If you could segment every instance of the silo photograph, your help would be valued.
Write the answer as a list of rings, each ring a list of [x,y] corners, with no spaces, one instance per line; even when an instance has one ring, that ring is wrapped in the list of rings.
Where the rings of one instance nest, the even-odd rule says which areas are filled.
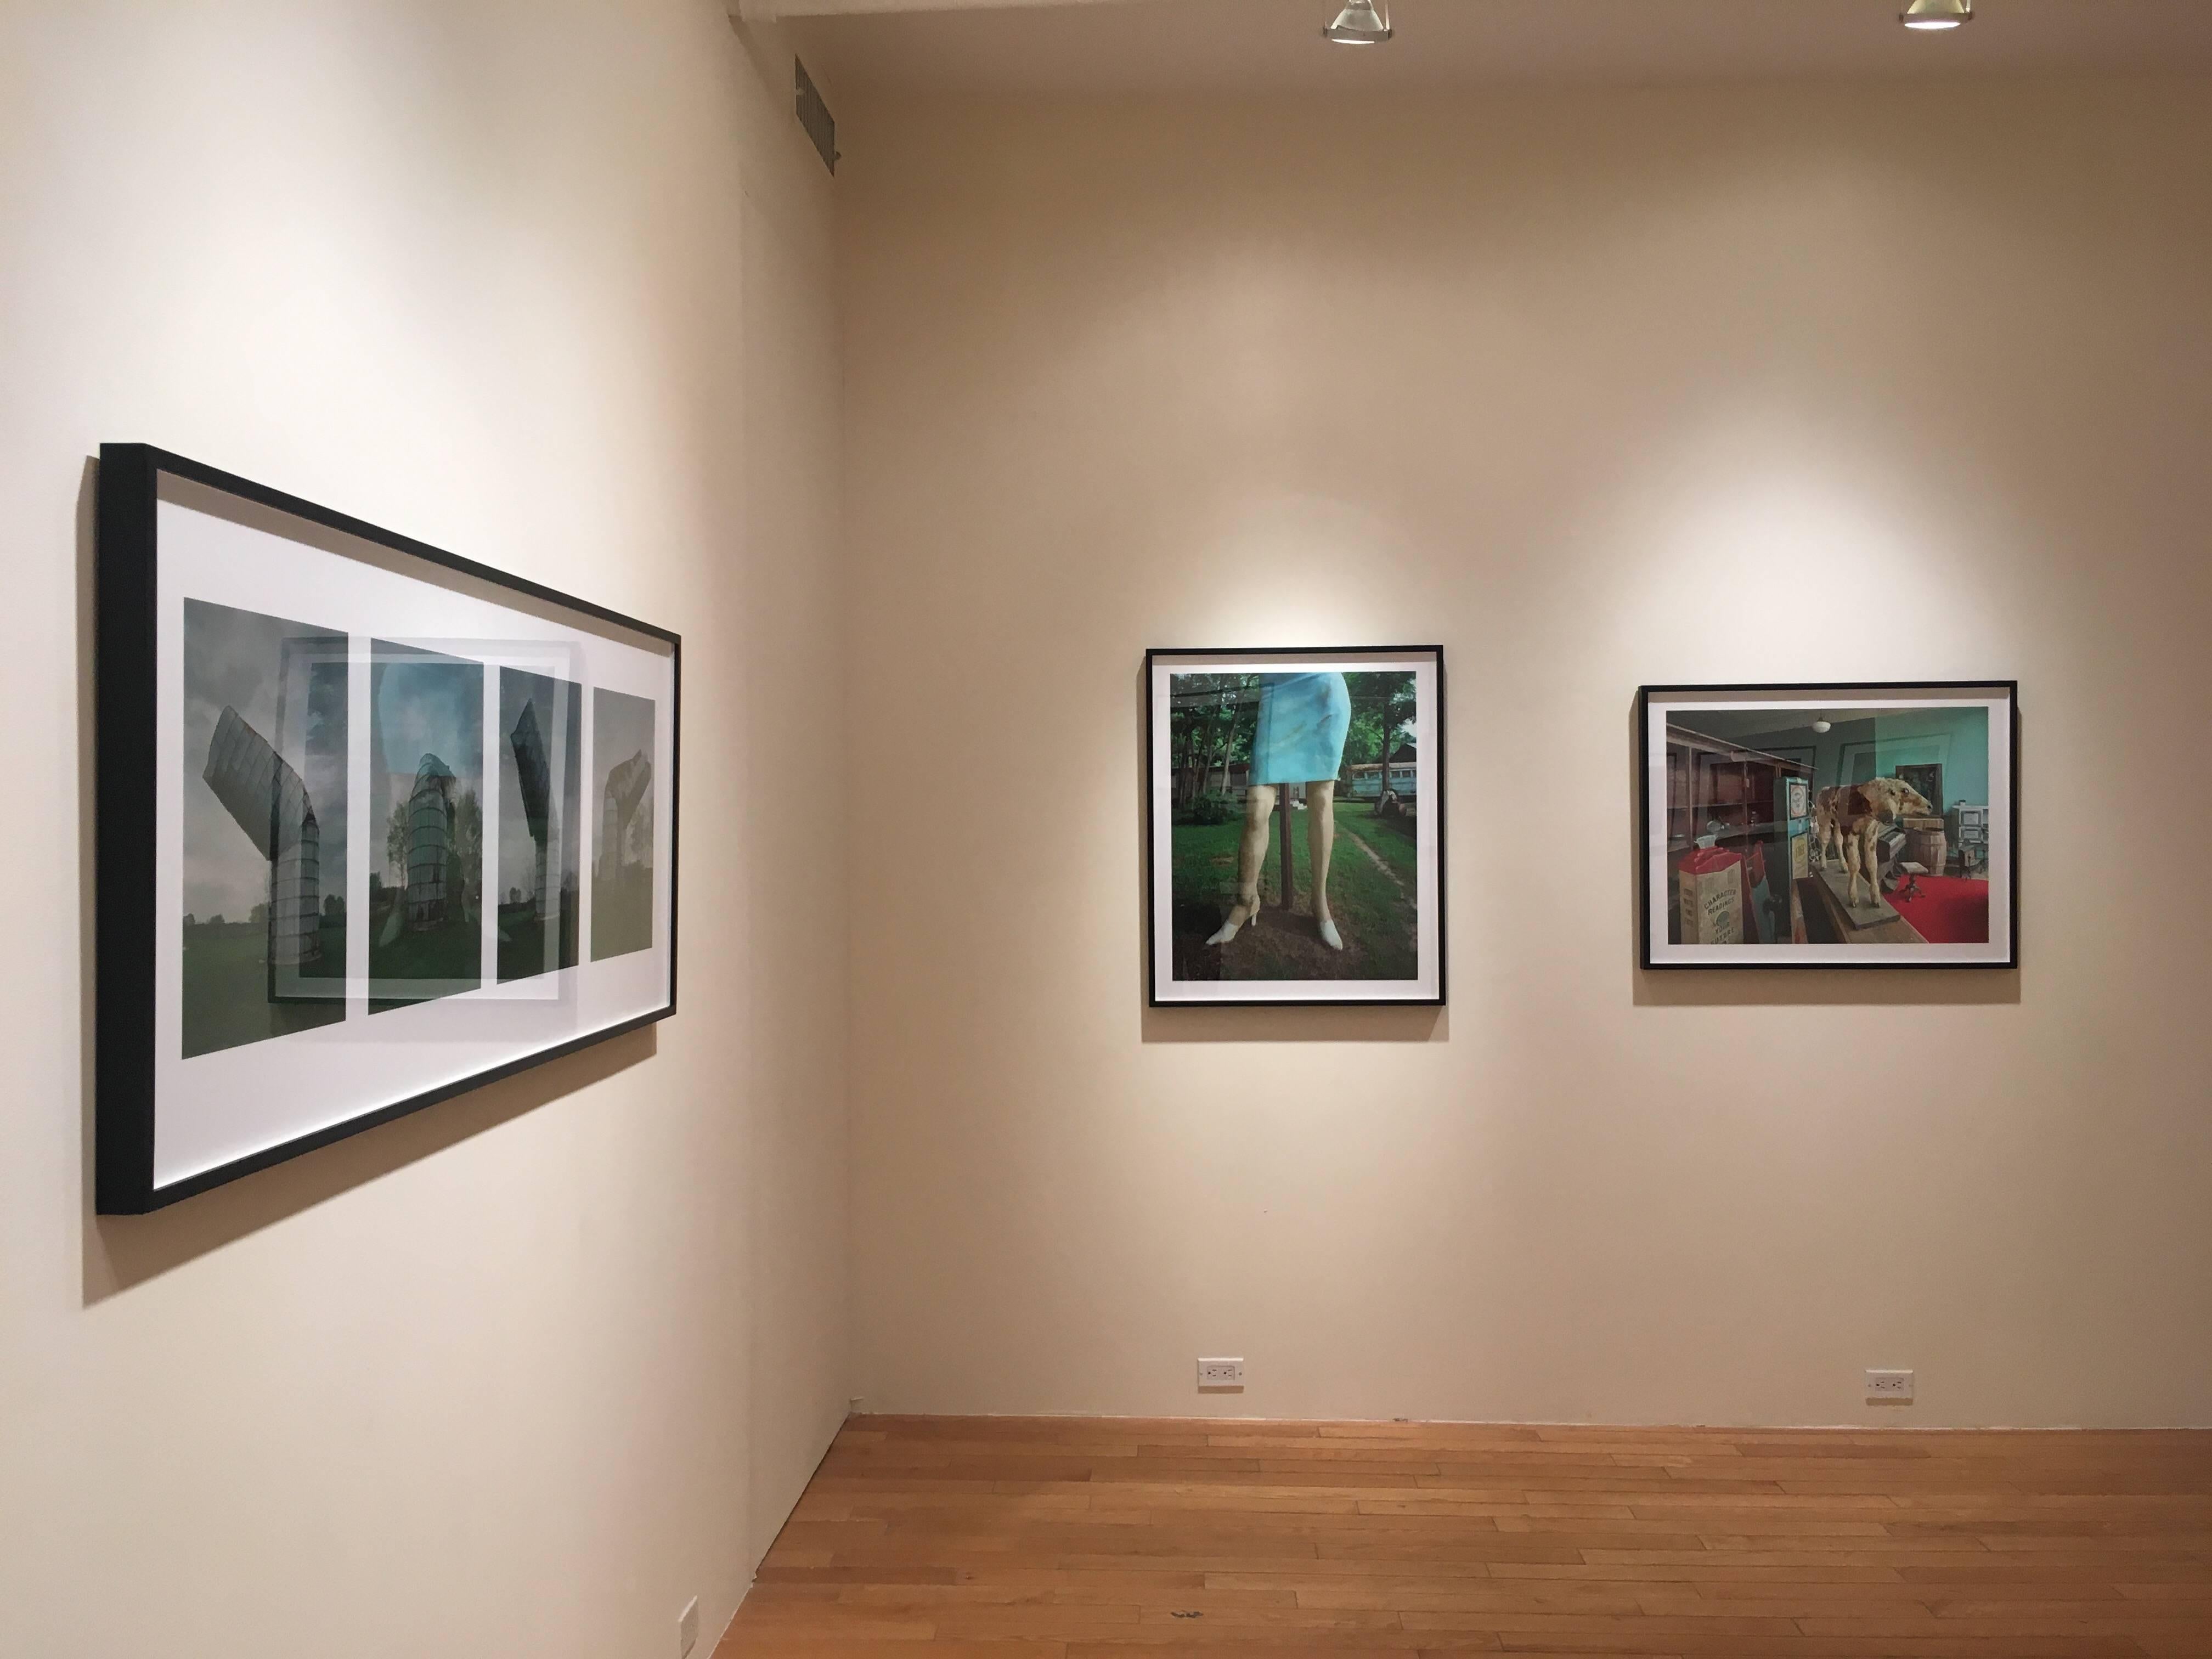
[[[501,670],[497,725],[499,775],[496,977],[504,983],[577,965],[580,911],[582,687],[567,679],[510,668]]]
[[[479,664],[378,640],[371,665],[371,813],[382,835],[381,860],[369,877],[370,1011],[379,1012],[476,988],[482,981],[483,668]]]
[[[652,699],[602,690],[593,692],[593,799],[597,825],[594,850],[591,955],[595,961],[651,948],[653,943],[654,776],[655,707]]]
[[[347,636],[296,621],[190,599],[184,601],[182,846],[181,1048],[185,1059],[338,1022],[344,1018],[347,681]]]

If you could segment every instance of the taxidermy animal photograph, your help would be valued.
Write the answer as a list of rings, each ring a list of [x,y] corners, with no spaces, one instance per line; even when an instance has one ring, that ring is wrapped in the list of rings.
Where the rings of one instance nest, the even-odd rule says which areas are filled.
[[[1832,852],[1838,857],[1847,874],[1845,904],[1851,902],[1863,878],[1869,904],[1879,896],[1876,840],[1885,827],[1893,825],[1907,815],[1927,816],[1933,812],[1932,804],[1910,784],[1895,776],[1819,791],[1814,799],[1816,850],[1826,862]]]
[[[1659,698],[1651,687],[1643,693],[1646,925],[1653,954],[1682,949],[1685,965],[1788,951],[1792,961],[1848,960],[1868,950],[1902,963],[1923,950],[2001,945],[1991,925],[1996,823],[2010,835],[2009,745],[2002,739],[2010,713],[2009,687],[2001,695],[1824,700],[1758,695],[1756,688],[1705,688],[1741,694],[1727,699]]]

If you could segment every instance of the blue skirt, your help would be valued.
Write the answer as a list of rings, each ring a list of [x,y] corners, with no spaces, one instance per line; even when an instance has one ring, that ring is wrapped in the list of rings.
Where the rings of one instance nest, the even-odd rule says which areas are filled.
[[[1331,672],[1260,675],[1260,694],[1250,782],[1268,785],[1334,780],[1340,771],[1352,713],[1348,690],[1342,673]]]

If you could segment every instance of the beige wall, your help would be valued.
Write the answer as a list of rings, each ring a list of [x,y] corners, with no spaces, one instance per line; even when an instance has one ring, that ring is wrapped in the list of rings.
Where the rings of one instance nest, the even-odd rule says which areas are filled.
[[[2212,416],[2212,84],[2190,82],[1472,94],[1449,104],[850,109],[842,173],[854,776],[867,806],[854,870],[856,1386],[872,1408],[1791,1423],[2212,1424],[2212,1028],[2204,1012],[2208,562]],[[2017,974],[1650,976],[1633,965],[1630,708],[1640,681],[2018,676],[2026,719],[2024,968]],[[1144,1011],[1139,667],[1146,647],[1438,641],[1449,652],[1449,1011]],[[1861,1369],[1917,1367],[1917,1407],[1867,1408]],[[1248,1358],[1242,1398],[1194,1394],[1198,1354]]]
[[[632,3],[58,3],[10,6],[0,23],[0,764],[15,811],[0,1000],[0,1650],[38,1658],[672,1655],[679,1608],[697,1594],[710,1643],[844,1409],[844,843],[839,774],[815,775],[803,824],[768,809],[752,784],[839,711],[836,356],[828,179],[790,119],[788,58],[742,48],[712,0]],[[92,1222],[87,1215],[88,824],[88,459],[102,440],[149,440],[678,629],[686,635],[683,1014],[668,1022],[145,1218]]]

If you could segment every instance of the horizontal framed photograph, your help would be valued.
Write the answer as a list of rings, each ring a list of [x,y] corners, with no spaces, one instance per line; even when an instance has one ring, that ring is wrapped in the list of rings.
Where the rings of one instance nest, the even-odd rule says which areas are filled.
[[[2014,681],[1643,687],[1638,696],[1640,925],[1645,967],[2016,967],[2018,919],[2019,715]]]
[[[1150,1000],[1152,1006],[1442,1004],[1445,999],[1443,845],[1444,678],[1442,647],[1428,647],[1148,652],[1147,865]]]
[[[676,1010],[676,836],[680,645],[678,635],[146,445],[105,445],[98,479],[96,1200],[101,1212],[146,1212]]]

